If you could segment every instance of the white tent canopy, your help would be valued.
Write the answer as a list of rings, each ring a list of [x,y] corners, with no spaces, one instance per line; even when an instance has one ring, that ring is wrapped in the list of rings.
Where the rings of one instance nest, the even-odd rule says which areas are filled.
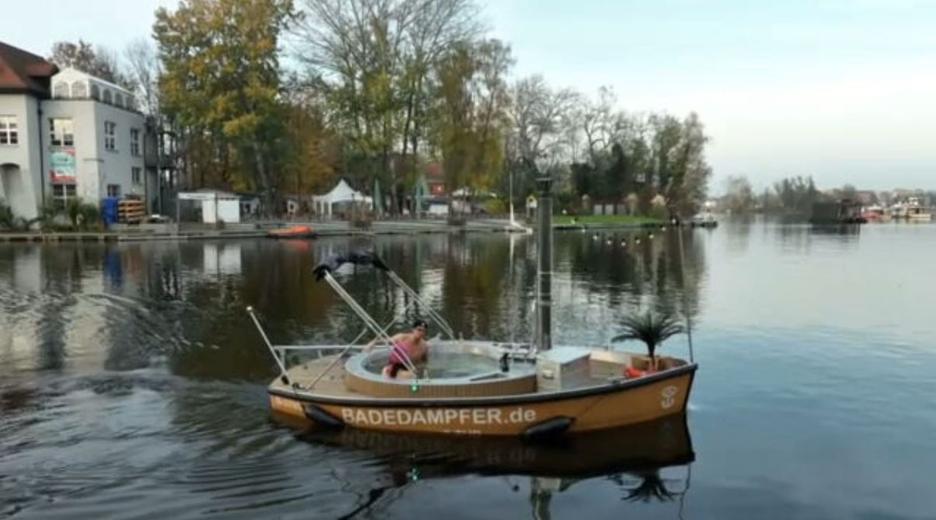
[[[313,203],[316,214],[331,217],[333,210],[333,205],[339,203],[362,203],[371,210],[373,207],[373,199],[350,187],[344,179],[341,179],[335,187],[326,194],[318,196],[313,196]]]

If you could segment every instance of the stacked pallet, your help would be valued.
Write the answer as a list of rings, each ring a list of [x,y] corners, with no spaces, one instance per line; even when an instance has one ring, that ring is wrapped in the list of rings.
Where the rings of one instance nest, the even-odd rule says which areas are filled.
[[[118,211],[118,222],[126,224],[137,224],[141,222],[145,215],[145,208],[142,200],[128,199],[124,199],[119,202]]]

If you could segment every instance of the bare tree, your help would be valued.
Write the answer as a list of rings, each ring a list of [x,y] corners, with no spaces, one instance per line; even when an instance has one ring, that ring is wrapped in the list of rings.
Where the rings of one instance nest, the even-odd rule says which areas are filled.
[[[159,83],[159,78],[162,72],[160,62],[153,42],[146,38],[140,38],[130,42],[123,53],[127,64],[127,75],[137,88],[136,95],[139,102],[139,107],[144,114],[151,116],[158,116],[160,108]]]
[[[429,113],[428,77],[436,60],[456,43],[474,38],[480,32],[474,0],[303,0],[303,15],[294,30],[294,45],[298,59],[309,67],[309,74],[328,95],[330,121],[347,135],[355,153],[366,158],[380,158],[382,175],[391,182],[398,209],[402,198],[403,178],[399,169],[414,161],[405,161],[407,154],[417,154]],[[390,155],[399,151],[402,160],[392,169]]]
[[[73,68],[107,81],[117,84],[131,91],[135,90],[135,86],[129,77],[124,73],[123,68],[116,54],[105,47],[99,46],[95,48],[88,42],[79,39],[77,43],[65,41],[56,42],[53,46],[49,60],[61,68]]]
[[[541,171],[548,170],[564,158],[571,144],[566,129],[573,122],[572,109],[580,98],[579,94],[570,89],[552,90],[545,82],[542,77],[537,75],[522,79],[515,83],[511,90],[511,107],[510,114],[513,144],[512,151],[513,159],[528,167],[534,166]]]

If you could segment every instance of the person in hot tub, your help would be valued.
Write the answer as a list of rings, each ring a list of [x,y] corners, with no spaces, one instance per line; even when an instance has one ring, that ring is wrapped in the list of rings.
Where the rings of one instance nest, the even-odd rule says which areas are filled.
[[[418,320],[413,323],[412,331],[397,334],[391,337],[391,350],[387,365],[382,370],[382,374],[386,377],[393,379],[410,379],[416,376],[407,367],[409,363],[415,366],[427,363],[429,346],[426,340],[429,325],[424,320]],[[364,350],[369,351],[380,339],[375,339]]]

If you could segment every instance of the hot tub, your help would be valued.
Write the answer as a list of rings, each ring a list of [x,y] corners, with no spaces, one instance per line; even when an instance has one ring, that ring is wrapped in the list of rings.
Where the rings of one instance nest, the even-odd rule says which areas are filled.
[[[492,343],[460,341],[435,341],[431,343],[428,359],[428,378],[415,381],[408,379],[391,379],[382,375],[382,370],[389,358],[389,348],[355,355],[346,362],[346,384],[349,389],[362,394],[383,397],[412,397],[416,394],[427,397],[469,397],[499,395],[510,395],[536,392],[535,369],[533,363],[522,361],[511,361],[507,372],[501,371],[499,361],[505,350]]]

